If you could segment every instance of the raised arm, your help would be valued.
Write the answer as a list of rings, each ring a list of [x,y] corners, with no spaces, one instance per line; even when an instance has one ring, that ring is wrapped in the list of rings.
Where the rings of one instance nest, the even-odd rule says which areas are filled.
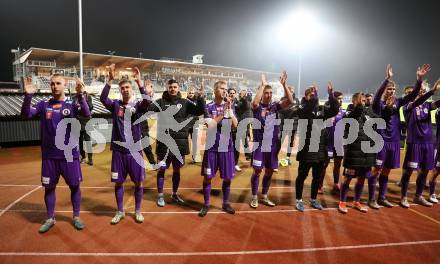
[[[142,112],[146,112],[152,100],[152,95],[153,91],[152,84],[153,83],[145,81],[145,87],[142,85],[141,80],[141,75],[140,71],[138,67],[134,67],[134,70],[133,70],[135,81],[138,85],[140,94],[141,94],[142,100],[140,103],[136,104],[137,110],[138,110]]]
[[[434,110],[440,107],[440,100],[438,100],[436,101],[431,103],[431,110]],[[440,78],[439,78],[434,85],[432,89],[436,92],[436,91],[440,90]]]
[[[293,97],[292,93],[288,87],[287,84],[287,75],[286,71],[283,71],[280,77],[280,83],[282,84],[284,91],[284,95],[285,99],[284,99],[280,102],[280,106],[282,109],[286,108],[293,103]]]
[[[80,107],[80,111],[81,115],[85,117],[89,117],[91,116],[91,112],[89,108],[88,104],[83,95],[83,94],[85,87],[85,86],[81,79],[77,78],[76,79],[76,95],[78,103]],[[75,115],[78,115],[78,112],[76,112]]]
[[[340,107],[338,101],[334,96],[333,90],[334,91],[332,82],[330,81],[329,80],[327,89],[328,93],[328,104],[327,108],[325,105],[324,110],[324,117],[325,119],[336,116],[338,113]]]
[[[106,84],[101,92],[100,99],[101,102],[108,110],[113,111],[113,101],[110,99],[108,97],[113,79],[114,79],[115,71],[115,64],[112,64],[108,67],[109,71],[109,75],[108,80]]]
[[[382,114],[381,113],[381,99],[386,87],[393,76],[393,72],[391,64],[389,64],[387,65],[386,74],[386,78],[383,82],[382,84],[376,92],[374,97],[372,107],[374,112],[378,115]]]
[[[31,77],[25,78],[27,79],[22,78],[22,81],[25,92],[25,94],[21,110],[21,114],[24,118],[29,119],[30,119],[39,115],[40,113],[40,109],[39,107],[35,108],[31,106],[32,97],[36,90],[32,83],[32,81]]]
[[[420,91],[423,80],[427,73],[430,71],[431,67],[429,64],[425,64],[421,67],[418,67],[416,75],[417,75],[417,80],[413,91],[409,94],[403,97],[401,101],[401,105],[405,105],[412,101],[416,98]]]
[[[225,110],[225,116],[228,116],[223,118],[230,118],[232,122],[231,126],[233,127],[231,128],[236,128],[238,125],[238,121],[233,110],[232,106],[232,102],[230,98],[228,97],[226,97]]]
[[[264,74],[262,74],[261,77],[261,84],[257,91],[257,92],[252,102],[252,109],[255,110],[259,105],[263,94],[264,88],[267,84],[266,78]]]

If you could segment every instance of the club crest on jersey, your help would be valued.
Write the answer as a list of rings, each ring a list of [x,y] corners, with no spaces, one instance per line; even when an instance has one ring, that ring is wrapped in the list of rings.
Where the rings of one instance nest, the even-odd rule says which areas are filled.
[[[427,114],[428,114],[428,109],[427,108],[423,108],[424,113]]]
[[[178,109],[181,109],[182,108],[182,104],[179,103],[176,105]]]
[[[69,109],[63,109],[62,112],[63,116],[69,116],[71,112],[70,111]]]

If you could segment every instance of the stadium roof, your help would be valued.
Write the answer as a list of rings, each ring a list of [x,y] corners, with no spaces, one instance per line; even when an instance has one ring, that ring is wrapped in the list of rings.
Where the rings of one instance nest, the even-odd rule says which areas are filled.
[[[214,65],[202,64],[170,60],[163,60],[145,59],[141,58],[120,56],[106,54],[84,53],[83,62],[84,66],[92,66],[96,67],[105,66],[114,63],[120,67],[136,67],[143,68],[150,67],[154,65],[170,65],[177,66],[175,65],[189,66],[199,68],[236,71],[243,72],[250,74],[260,74],[262,73],[278,75],[279,73],[260,71],[234,67],[230,67]],[[58,63],[68,65],[79,65],[79,52],[47,49],[31,47],[31,48],[22,53],[20,57],[12,63],[15,65],[24,62],[27,60],[56,60]]]

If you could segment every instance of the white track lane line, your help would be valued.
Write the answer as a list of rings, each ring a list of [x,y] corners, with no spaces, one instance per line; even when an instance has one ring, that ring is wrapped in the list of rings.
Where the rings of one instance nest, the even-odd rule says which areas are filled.
[[[23,199],[34,192],[41,188],[43,186],[37,186],[37,187],[28,192],[10,204],[4,209],[2,209],[0,213],[0,217],[16,204]]]
[[[80,186],[81,189],[114,189],[114,186]],[[8,184],[0,184],[0,187],[36,187],[41,185],[28,185]],[[274,187],[270,187],[270,189],[293,189],[296,187],[292,186],[272,186]],[[200,190],[203,188],[201,187],[179,187],[179,190]],[[250,190],[250,187],[231,187],[231,190]],[[149,190],[155,190],[158,188],[154,187],[144,187],[144,189]],[[68,186],[64,185],[58,185],[57,188],[68,188]],[[212,190],[221,190],[222,188],[218,187],[220,188],[212,188]],[[173,189],[170,187],[165,187],[164,189],[168,190]],[[410,182],[410,184],[415,184],[415,182]]]
[[[246,214],[267,213],[302,213],[295,209],[275,209],[273,210],[236,210],[236,214]],[[146,215],[151,214],[156,215],[185,214],[198,214],[198,211],[142,211],[141,213]],[[45,213],[47,210],[36,210],[19,209],[15,210],[8,210],[9,213]],[[115,211],[81,211],[81,213],[90,214],[110,214],[114,215]],[[312,211],[316,212],[323,211],[331,211],[338,210],[338,208],[324,208],[321,210],[310,208],[306,208],[305,211]],[[218,209],[213,209],[207,214],[225,214],[227,213]],[[54,213],[71,213],[71,210],[59,210]],[[418,204],[409,204],[412,206],[418,206]],[[125,212],[129,214],[132,212]],[[1,211],[5,209],[0,209]]]
[[[346,250],[356,249],[375,248],[397,247],[402,246],[420,245],[439,244],[440,240],[427,240],[423,241],[414,241],[390,243],[368,244],[356,245],[336,246],[309,248],[295,248],[291,249],[269,250],[239,251],[213,252],[214,251],[184,252],[129,252],[125,253],[91,252],[76,252],[78,253],[70,252],[0,252],[0,256],[65,256],[80,257],[84,256],[103,257],[151,257],[194,256],[213,256],[236,255],[246,255],[269,254],[297,253],[327,251]]]

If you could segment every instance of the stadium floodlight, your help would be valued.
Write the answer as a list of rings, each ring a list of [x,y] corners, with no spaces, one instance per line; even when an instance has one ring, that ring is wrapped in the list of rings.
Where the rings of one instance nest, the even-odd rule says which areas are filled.
[[[287,50],[292,51],[298,54],[298,80],[297,93],[300,97],[302,61],[302,56],[303,50],[317,43],[322,30],[322,27],[315,16],[310,12],[304,9],[298,9],[284,18],[278,26],[277,31],[278,42],[282,44]]]

